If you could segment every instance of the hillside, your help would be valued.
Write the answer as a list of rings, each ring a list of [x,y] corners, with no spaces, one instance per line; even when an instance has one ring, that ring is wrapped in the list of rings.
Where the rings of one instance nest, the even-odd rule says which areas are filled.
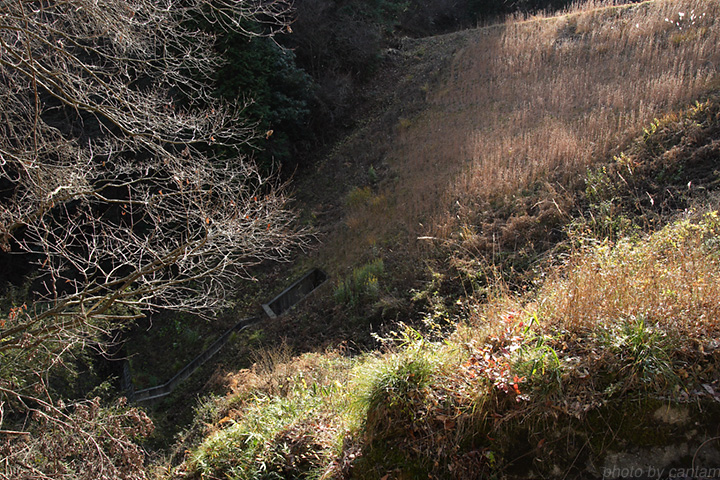
[[[314,185],[341,185],[347,195],[352,187],[373,187],[372,197],[361,202],[347,198],[344,222],[350,235],[366,247],[394,237],[439,236],[443,241],[466,228],[477,230],[482,223],[482,211],[491,211],[496,223],[497,208],[488,208],[491,202],[504,201],[522,191],[550,183],[559,188],[572,185],[590,164],[608,158],[655,117],[687,105],[719,85],[716,72],[718,57],[713,29],[715,2],[647,2],[630,8],[605,8],[551,18],[525,20],[420,40],[407,41],[402,51],[390,53],[389,62],[400,77],[368,124],[346,140],[319,166],[312,179]],[[367,171],[372,166],[377,173],[377,186]],[[327,243],[351,244],[341,236]],[[527,212],[513,211],[517,217]]]
[[[370,325],[377,327],[429,308],[427,298],[415,301],[409,290],[422,290],[425,283],[443,278],[463,278],[465,283],[445,282],[440,289],[452,295],[488,287],[488,278],[500,275],[517,289],[532,282],[532,271],[565,236],[564,229],[580,212],[587,168],[608,161],[656,118],[679,110],[718,88],[714,14],[717,3],[646,2],[632,6],[603,8],[591,2],[584,11],[550,18],[516,19],[502,24],[423,39],[406,39],[401,49],[386,51],[382,72],[364,95],[373,100],[358,113],[357,129],[333,146],[310,170],[299,172],[294,186],[304,220],[318,232],[319,244],[294,272],[295,276],[310,265],[324,268],[338,284],[374,261],[384,261],[378,293],[349,309],[329,298],[278,327],[284,332],[290,322],[301,349],[305,338],[319,339],[321,344],[350,339],[368,346]],[[312,311],[333,313],[314,317]]]
[[[334,281],[292,313],[264,326],[265,348],[251,368],[226,373],[227,395],[204,399],[193,425],[181,438],[174,461],[156,468],[159,476],[177,478],[557,478],[618,478],[631,469],[682,469],[687,478],[720,464],[714,433],[718,425],[718,253],[718,162],[720,150],[719,1],[655,1],[623,6],[590,5],[557,17],[516,18],[501,24],[423,39],[406,40],[400,48],[385,52],[383,71],[366,95],[374,100],[361,112],[363,121],[308,172],[300,172],[294,188],[306,221],[318,231],[319,245],[295,265],[296,272],[310,265],[324,268]]]

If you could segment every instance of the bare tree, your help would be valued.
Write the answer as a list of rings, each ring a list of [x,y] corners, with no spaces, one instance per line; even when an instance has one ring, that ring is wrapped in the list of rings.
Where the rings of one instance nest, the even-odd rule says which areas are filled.
[[[137,408],[129,408],[121,401],[112,406],[103,407],[97,398],[89,401],[77,402],[68,408],[61,404],[57,406],[47,402],[35,400],[33,410],[33,434],[26,432],[11,432],[22,436],[13,440],[6,438],[0,443],[0,480],[41,479],[133,480],[145,478],[145,453],[136,441],[152,432],[153,426],[146,414]]]
[[[80,348],[111,330],[159,307],[209,314],[226,304],[227,289],[240,277],[250,278],[249,267],[267,259],[282,259],[305,238],[295,229],[281,186],[260,174],[251,161],[234,153],[252,138],[253,130],[240,122],[242,106],[220,104],[211,96],[214,71],[220,64],[211,32],[226,28],[241,30],[246,21],[259,21],[280,29],[290,9],[284,1],[212,0],[0,0],[0,247],[8,254],[23,254],[37,265],[28,303],[0,313],[0,432],[3,427],[3,413],[27,411],[45,412],[40,416],[62,422],[62,411],[45,390],[46,371],[63,359],[63,353]]]

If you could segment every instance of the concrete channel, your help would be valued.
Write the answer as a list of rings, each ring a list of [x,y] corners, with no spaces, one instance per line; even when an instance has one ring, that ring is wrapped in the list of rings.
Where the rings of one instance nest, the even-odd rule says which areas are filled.
[[[275,318],[281,315],[292,307],[327,280],[327,275],[322,271],[318,269],[312,269],[292,284],[269,302],[262,305],[264,312],[271,318]]]
[[[128,361],[124,361],[121,383],[126,396],[129,401],[137,403],[151,403],[161,399],[170,394],[177,386],[222,349],[229,340],[234,332],[238,332],[257,324],[263,320],[262,316],[246,317],[225,332],[214,342],[180,370],[169,380],[161,385],[135,391],[132,382],[132,376]],[[275,318],[280,316],[311,293],[326,281],[328,277],[324,272],[318,269],[312,269],[302,276],[269,302],[262,305],[263,310],[268,317]]]

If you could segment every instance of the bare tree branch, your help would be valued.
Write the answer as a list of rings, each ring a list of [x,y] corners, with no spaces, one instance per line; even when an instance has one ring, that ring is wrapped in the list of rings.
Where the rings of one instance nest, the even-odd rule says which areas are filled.
[[[262,261],[283,259],[305,240],[302,232],[297,230],[282,185],[260,174],[252,161],[239,155],[240,148],[253,138],[253,130],[241,122],[243,105],[222,104],[212,97],[212,79],[221,63],[214,49],[215,37],[202,25],[243,31],[249,20],[280,28],[291,11],[286,1],[211,0],[8,0],[0,2],[0,248],[9,254],[22,254],[37,266],[29,303],[0,314],[0,430],[8,419],[7,412],[31,411],[33,420],[72,429],[82,408],[76,405],[71,416],[49,398],[41,401],[36,392],[46,392],[43,377],[68,354],[154,309],[169,308],[209,315],[226,304],[237,278],[253,278],[248,269]],[[98,443],[95,458],[103,465],[95,478],[111,478],[112,460]],[[19,448],[12,453],[30,478],[44,478],[29,456],[23,461]],[[77,434],[90,443],[98,431]],[[23,429],[9,428],[0,432],[5,437]]]

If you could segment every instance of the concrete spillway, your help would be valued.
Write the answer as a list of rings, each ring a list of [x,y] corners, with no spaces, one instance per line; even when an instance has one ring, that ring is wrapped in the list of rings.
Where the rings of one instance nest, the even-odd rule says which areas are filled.
[[[275,318],[281,315],[301,300],[327,280],[327,275],[319,269],[313,269],[292,284],[269,302],[262,305],[265,312],[270,318]]]
[[[125,361],[123,376],[123,387],[129,400],[137,402],[153,402],[168,395],[183,381],[219,351],[231,337],[232,333],[243,330],[260,322],[262,317],[249,317],[240,321],[217,339],[210,347],[199,353],[197,357],[175,374],[172,379],[161,385],[137,391],[132,387],[132,379],[129,364]],[[269,318],[275,318],[281,315],[295,305],[328,279],[327,275],[319,269],[312,269],[292,284],[269,302],[262,305],[263,309]]]

